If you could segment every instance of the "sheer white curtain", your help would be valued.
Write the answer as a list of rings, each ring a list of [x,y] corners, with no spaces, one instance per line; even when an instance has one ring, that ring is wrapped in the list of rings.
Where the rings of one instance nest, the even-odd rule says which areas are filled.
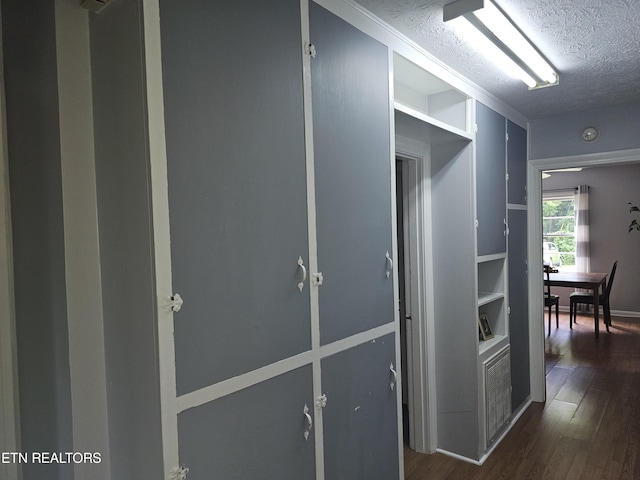
[[[574,202],[575,222],[576,254],[576,270],[580,272],[590,272],[589,237],[589,186],[585,185],[579,185],[576,190]]]

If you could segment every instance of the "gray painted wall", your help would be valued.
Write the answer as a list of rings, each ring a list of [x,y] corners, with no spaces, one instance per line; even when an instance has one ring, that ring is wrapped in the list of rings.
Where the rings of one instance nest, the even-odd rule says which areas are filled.
[[[606,152],[640,148],[640,135],[638,135],[638,128],[640,121],[640,102],[557,116],[534,121],[530,125],[530,159],[538,159]],[[591,143],[583,142],[581,133],[589,126],[596,127],[600,132],[599,138]]]
[[[144,480],[162,478],[159,384],[157,361],[155,313],[156,308],[152,244],[151,200],[147,143],[141,15],[141,1],[114,2],[99,15],[91,15],[90,19],[94,109],[96,166],[100,244],[104,308],[104,322],[109,428],[112,478]]]
[[[22,447],[23,452],[39,452],[72,451],[71,406],[64,257],[64,236],[62,218],[62,203],[54,13],[54,2],[42,0],[27,3],[16,0],[2,0],[2,29],[4,54],[10,187],[11,191],[16,319]],[[73,479],[73,471],[70,465],[29,463],[22,466],[24,480],[57,479]]]
[[[158,385],[152,245],[149,181],[140,2],[116,2],[99,16],[91,15],[91,38],[95,120],[96,167],[103,285],[110,444],[113,479],[162,479],[159,389]],[[50,452],[83,451],[83,445],[73,445],[67,318],[60,139],[54,3],[40,0],[34,5],[14,0],[2,0],[2,26],[12,218],[22,452]],[[73,464],[23,464],[23,480],[73,480]]]
[[[573,188],[580,184],[590,185],[590,207],[591,267],[592,271],[609,272],[614,261],[618,259],[619,263],[611,295],[611,309],[640,313],[640,298],[638,294],[637,273],[640,269],[640,232],[628,232],[628,226],[632,218],[628,211],[628,201],[636,204],[640,203],[640,163],[631,165],[601,167],[585,169],[581,172],[556,172],[543,181],[543,190]],[[562,289],[561,305],[568,306],[568,289]]]

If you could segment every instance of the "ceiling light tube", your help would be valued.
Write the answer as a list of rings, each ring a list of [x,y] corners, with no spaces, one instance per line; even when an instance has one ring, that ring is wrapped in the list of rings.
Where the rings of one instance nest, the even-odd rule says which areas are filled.
[[[537,79],[535,87],[554,85],[558,83],[558,75],[550,64],[537,50],[522,33],[500,9],[489,0],[459,0],[444,6],[442,19],[446,22],[461,17],[465,19],[492,42],[516,64],[531,76]],[[530,82],[523,79],[531,88]]]
[[[487,55],[491,57],[493,63],[510,76],[516,77],[523,81],[529,88],[535,88],[538,83],[528,71],[529,70],[523,67],[521,62],[515,60],[510,56],[506,54],[504,50],[500,48],[471,23],[464,16],[460,16],[451,23],[456,22],[456,28],[464,32],[470,43],[486,51]]]

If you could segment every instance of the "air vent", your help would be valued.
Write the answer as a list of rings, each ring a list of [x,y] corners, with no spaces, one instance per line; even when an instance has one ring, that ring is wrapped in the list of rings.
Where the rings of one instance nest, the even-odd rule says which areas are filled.
[[[487,446],[491,445],[495,440],[497,435],[506,424],[511,415],[511,386],[510,363],[510,349],[507,347],[496,355],[484,363],[485,387],[486,434],[486,442]]]

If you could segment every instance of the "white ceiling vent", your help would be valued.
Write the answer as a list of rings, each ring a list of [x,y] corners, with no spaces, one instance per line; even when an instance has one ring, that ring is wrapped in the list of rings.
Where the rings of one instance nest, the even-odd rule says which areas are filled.
[[[112,2],[112,0],[81,0],[81,5],[88,10],[95,13],[100,13],[108,4]]]

